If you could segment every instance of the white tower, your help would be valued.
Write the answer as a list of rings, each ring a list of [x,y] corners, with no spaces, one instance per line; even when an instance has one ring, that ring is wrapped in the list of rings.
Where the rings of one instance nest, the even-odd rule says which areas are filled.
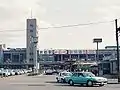
[[[36,67],[37,69],[37,46],[38,40],[37,31],[36,25],[37,26],[36,22],[37,24],[36,19],[27,19],[27,41],[26,39],[27,43],[27,48],[26,52],[27,62],[29,64],[33,64],[35,68]]]

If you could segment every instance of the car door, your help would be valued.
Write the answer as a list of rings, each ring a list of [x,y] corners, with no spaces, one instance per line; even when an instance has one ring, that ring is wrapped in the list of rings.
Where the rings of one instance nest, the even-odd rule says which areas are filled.
[[[81,81],[82,83],[86,83],[88,79],[84,74],[85,73],[80,73]]]
[[[72,79],[75,84],[76,84],[80,81],[78,81],[79,76],[78,78],[78,73],[74,73],[72,76]]]
[[[85,78],[83,74],[82,73],[78,73],[78,82],[79,84],[84,83],[85,83]]]
[[[62,73],[59,73],[58,78],[59,81],[61,81],[61,79]]]

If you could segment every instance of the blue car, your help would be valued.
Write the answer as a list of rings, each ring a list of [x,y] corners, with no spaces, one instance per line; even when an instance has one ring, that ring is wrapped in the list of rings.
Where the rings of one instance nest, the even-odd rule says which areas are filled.
[[[94,73],[88,72],[76,72],[71,75],[73,76],[65,77],[65,81],[72,86],[72,85],[77,84],[86,84],[87,86],[91,86],[95,85],[104,86],[106,83],[107,85],[107,79],[102,77],[98,77],[93,74]]]

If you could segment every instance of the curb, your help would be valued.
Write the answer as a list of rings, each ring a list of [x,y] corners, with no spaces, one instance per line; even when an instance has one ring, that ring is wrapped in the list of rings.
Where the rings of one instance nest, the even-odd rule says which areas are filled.
[[[36,75],[39,76],[43,76],[45,74],[39,74],[41,75]]]
[[[120,83],[106,83],[109,84],[120,84]]]

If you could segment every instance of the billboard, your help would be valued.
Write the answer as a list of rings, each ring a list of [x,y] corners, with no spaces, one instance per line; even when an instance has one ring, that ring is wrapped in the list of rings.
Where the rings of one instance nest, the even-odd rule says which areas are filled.
[[[87,50],[87,54],[96,54],[96,50]]]
[[[93,41],[94,43],[98,42],[102,42],[102,38],[94,38]]]
[[[68,50],[68,54],[82,54],[82,50]]]
[[[67,54],[67,50],[61,49],[57,50],[54,50],[54,54]]]
[[[82,54],[87,54],[87,50],[82,50]]]

